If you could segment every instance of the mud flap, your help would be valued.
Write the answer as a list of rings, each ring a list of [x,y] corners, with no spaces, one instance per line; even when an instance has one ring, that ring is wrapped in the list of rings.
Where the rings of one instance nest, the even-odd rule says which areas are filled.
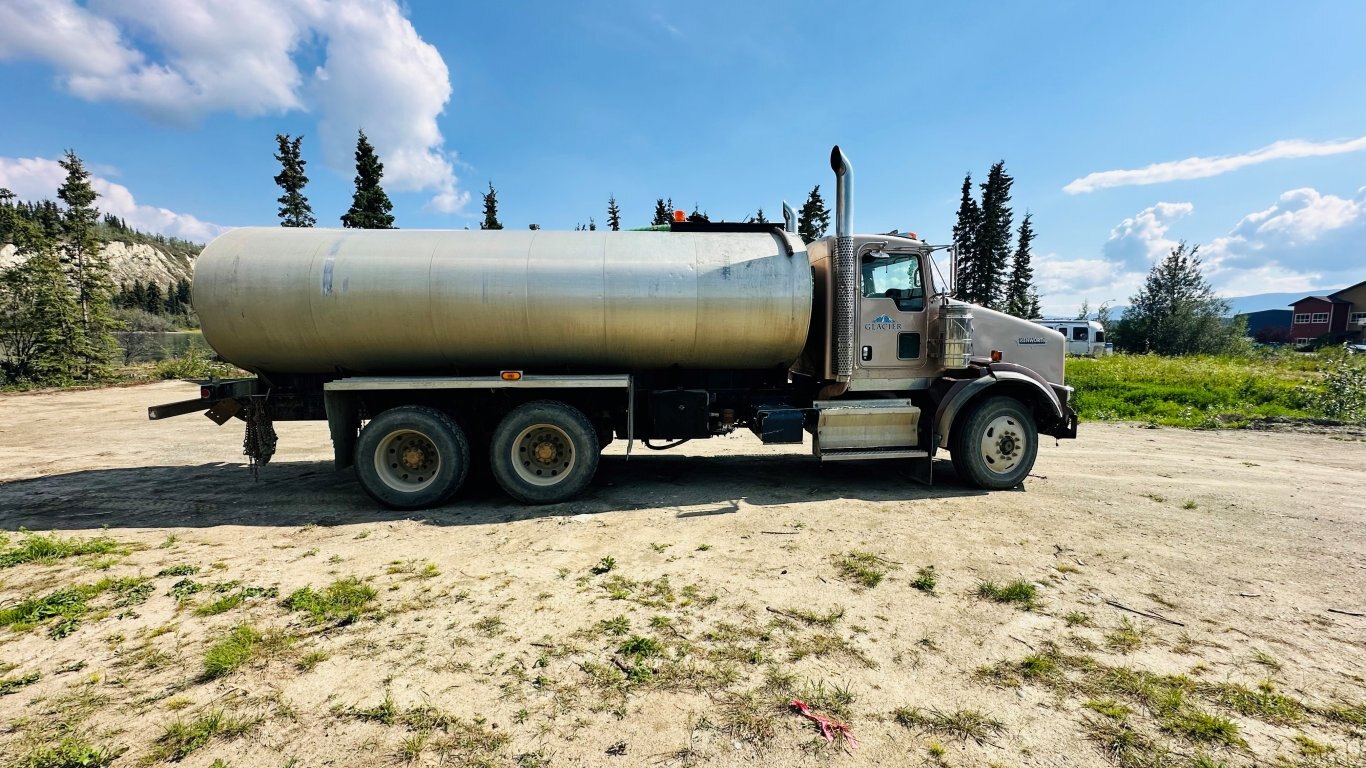
[[[355,448],[359,433],[360,423],[358,398],[352,392],[328,390],[323,391],[325,409],[334,450],[334,465],[336,470],[340,471],[353,465]]]

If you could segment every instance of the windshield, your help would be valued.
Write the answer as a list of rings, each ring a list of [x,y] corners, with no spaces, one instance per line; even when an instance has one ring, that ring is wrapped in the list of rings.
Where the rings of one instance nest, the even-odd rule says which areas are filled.
[[[920,311],[924,309],[924,293],[919,254],[891,254],[885,256],[865,255],[862,259],[861,269],[862,281],[862,295],[866,298],[890,298],[896,301],[900,311]]]

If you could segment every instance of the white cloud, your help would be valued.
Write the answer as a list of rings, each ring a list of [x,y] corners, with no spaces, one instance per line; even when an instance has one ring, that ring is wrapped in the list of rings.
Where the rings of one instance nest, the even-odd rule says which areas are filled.
[[[1153,164],[1140,169],[1095,172],[1074,180],[1064,187],[1063,191],[1070,194],[1088,193],[1105,188],[1151,184],[1216,176],[1249,166],[1275,160],[1333,155],[1366,150],[1366,136],[1357,139],[1320,142],[1297,140],[1283,140],[1244,154],[1212,157],[1195,157]]]
[[[1160,202],[1131,217],[1126,218],[1112,230],[1102,250],[1106,258],[1131,271],[1141,270],[1145,272],[1152,263],[1168,254],[1179,243],[1166,235],[1173,222],[1193,212],[1194,204],[1187,202],[1172,203]]]
[[[1215,239],[1202,251],[1213,275],[1274,266],[1287,275],[1311,276],[1342,274],[1347,280],[1354,271],[1361,278],[1366,267],[1366,197],[1366,187],[1362,187],[1351,199],[1321,193],[1311,187],[1287,191],[1269,208],[1246,215],[1226,236]]]
[[[393,190],[433,192],[429,208],[454,213],[469,201],[469,194],[459,189],[452,154],[447,151],[437,122],[452,94],[449,72],[437,49],[422,39],[395,0],[238,0],[228,3],[182,0],[92,0],[87,7],[70,0],[5,0],[0,3],[0,58],[38,59],[54,66],[62,86],[81,99],[125,103],[160,121],[188,124],[220,110],[251,116],[302,110],[317,113],[324,163],[348,178],[352,172],[356,129],[364,128],[385,165],[385,184]],[[300,71],[300,60],[322,60],[309,72]]]
[[[139,204],[126,186],[92,174],[91,185],[100,196],[94,204],[101,212],[119,216],[136,229],[201,242],[207,242],[230,227],[203,221],[194,216],[151,205]],[[0,157],[0,187],[8,188],[23,200],[56,199],[58,189],[65,179],[67,173],[56,160],[44,158],[16,158]]]
[[[1245,215],[1226,234],[1203,245],[1199,251],[1207,279],[1221,296],[1241,296],[1263,293],[1311,291],[1354,284],[1366,278],[1366,198],[1366,186],[1349,199],[1306,188],[1286,191],[1271,206]],[[1035,272],[1046,313],[1069,315],[1085,299],[1094,306],[1109,299],[1123,305],[1141,286],[1152,263],[1166,255],[1178,242],[1168,235],[1175,222],[1195,210],[1191,203],[1158,203],[1116,225],[1102,248],[1102,258],[1067,259],[1051,253],[1035,260]]]

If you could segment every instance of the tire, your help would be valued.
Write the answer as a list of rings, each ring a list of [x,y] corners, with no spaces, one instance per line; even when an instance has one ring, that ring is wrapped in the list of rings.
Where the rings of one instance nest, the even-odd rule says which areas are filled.
[[[1037,455],[1038,435],[1033,415],[1019,400],[997,395],[971,405],[966,413],[960,414],[953,425],[949,449],[954,467],[961,481],[983,489],[1002,490],[1019,486],[1032,469]]]
[[[497,482],[511,497],[525,504],[551,504],[570,500],[584,491],[592,480],[598,467],[600,451],[595,426],[577,409],[559,401],[535,401],[517,407],[504,418],[495,430],[490,448],[490,467]]]
[[[355,449],[355,464],[362,489],[374,500],[390,509],[415,510],[436,506],[446,501],[458,491],[467,476],[470,463],[470,452],[464,432],[451,418],[441,411],[426,406],[402,406],[382,412],[361,431]]]

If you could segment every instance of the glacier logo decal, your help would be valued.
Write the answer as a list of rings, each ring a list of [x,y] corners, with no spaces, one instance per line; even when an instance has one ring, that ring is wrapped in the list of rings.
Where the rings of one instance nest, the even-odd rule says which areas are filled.
[[[870,322],[864,324],[863,329],[869,331],[880,330],[886,330],[899,331],[903,327],[902,323],[894,321],[888,314],[882,314]]]

